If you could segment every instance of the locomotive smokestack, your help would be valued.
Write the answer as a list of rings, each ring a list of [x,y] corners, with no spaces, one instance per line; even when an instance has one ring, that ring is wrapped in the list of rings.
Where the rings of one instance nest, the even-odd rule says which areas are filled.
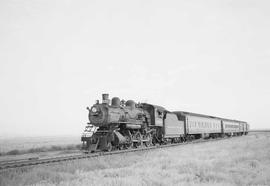
[[[102,103],[105,104],[109,104],[110,100],[109,99],[109,94],[102,94]]]

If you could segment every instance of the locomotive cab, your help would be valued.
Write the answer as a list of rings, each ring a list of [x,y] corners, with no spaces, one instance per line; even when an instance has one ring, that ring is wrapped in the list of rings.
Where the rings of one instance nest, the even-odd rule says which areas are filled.
[[[147,111],[150,115],[150,125],[155,126],[163,127],[161,126],[163,126],[163,122],[164,116],[167,111],[166,109],[160,106],[148,104],[144,103],[143,106],[144,109],[147,110]]]

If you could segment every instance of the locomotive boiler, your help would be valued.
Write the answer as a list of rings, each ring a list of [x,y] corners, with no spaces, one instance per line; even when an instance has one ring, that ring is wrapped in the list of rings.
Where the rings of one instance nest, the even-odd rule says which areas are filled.
[[[130,128],[141,128],[145,123],[145,114],[144,110],[138,107],[134,101],[130,100],[126,102],[122,101],[122,103],[121,103],[119,98],[118,97],[114,97],[111,102],[111,106],[110,103],[109,105],[110,101],[108,98],[108,94],[103,94],[103,99],[101,104],[98,102],[89,109],[89,115],[88,115],[90,123],[98,127],[112,128],[113,127],[119,126],[119,124],[126,124],[125,127]]]

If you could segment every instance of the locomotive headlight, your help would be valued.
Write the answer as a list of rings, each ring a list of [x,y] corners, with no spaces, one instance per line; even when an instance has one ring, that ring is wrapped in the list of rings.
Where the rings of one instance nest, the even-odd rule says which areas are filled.
[[[96,107],[92,107],[91,111],[94,113],[98,112],[97,111],[97,108]]]

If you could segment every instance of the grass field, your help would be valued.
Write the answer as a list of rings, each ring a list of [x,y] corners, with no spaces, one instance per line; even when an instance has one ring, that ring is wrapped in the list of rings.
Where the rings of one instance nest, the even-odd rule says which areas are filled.
[[[72,150],[76,149],[76,145],[80,145],[80,136],[45,136],[43,137],[26,137],[6,138],[0,139],[0,155],[14,155],[30,153],[43,152],[51,151],[64,150]]]
[[[41,186],[56,185],[110,185],[114,186],[123,185],[199,185],[270,185],[270,133],[254,133],[247,136],[234,138],[220,141],[197,144],[191,144],[163,149],[159,149],[147,152],[141,152],[103,157],[86,160],[79,160],[46,166],[40,166],[29,168],[24,168],[0,173],[0,185],[37,185]]]

